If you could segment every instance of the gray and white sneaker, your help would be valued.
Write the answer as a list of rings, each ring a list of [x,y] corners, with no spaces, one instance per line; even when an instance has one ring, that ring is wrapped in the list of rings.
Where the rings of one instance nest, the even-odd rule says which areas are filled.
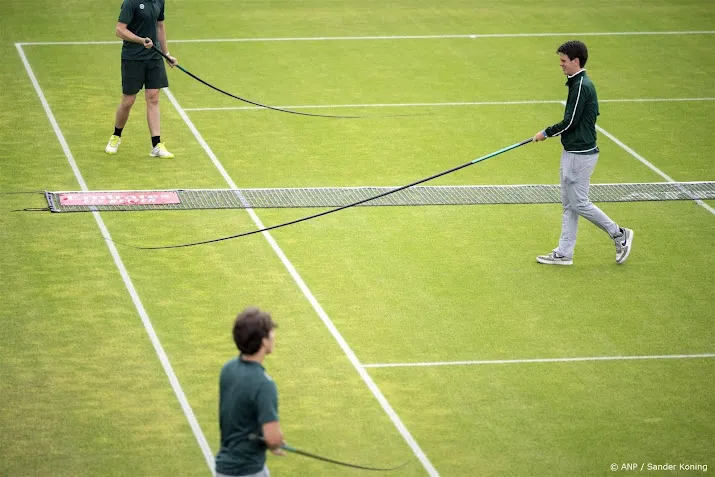
[[[620,228],[621,234],[618,236],[613,238],[615,244],[616,252],[616,263],[620,264],[624,262],[628,257],[631,251],[632,247],[632,243],[634,234],[633,230],[626,228]]]
[[[552,265],[572,265],[573,261],[572,259],[558,254],[555,250],[550,253],[546,255],[540,255],[535,258],[538,263]]]

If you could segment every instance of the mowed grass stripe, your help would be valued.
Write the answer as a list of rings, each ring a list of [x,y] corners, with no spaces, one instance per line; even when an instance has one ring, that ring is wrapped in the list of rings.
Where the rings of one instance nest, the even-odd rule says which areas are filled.
[[[197,420],[189,404],[179,381],[164,350],[128,272],[101,216],[98,212],[93,210],[92,214],[98,226],[126,288],[137,311],[153,346],[189,424],[204,455],[207,464],[210,470],[214,472],[214,462],[212,452]],[[18,45],[18,51],[23,61],[26,71],[39,98],[76,179],[83,191],[87,192],[88,188],[71,152],[69,147],[29,63],[21,47]]]
[[[364,40],[403,40],[426,39],[450,39],[505,38],[540,37],[553,37],[566,36],[570,37],[587,36],[630,36],[653,35],[706,35],[715,34],[714,30],[695,30],[693,31],[632,31],[610,32],[594,32],[564,33],[560,32],[548,33],[509,33],[475,34],[415,35],[352,36],[318,37],[289,37],[267,38],[225,38],[203,39],[172,39],[171,43],[210,43],[233,42],[306,41],[341,41]],[[22,46],[73,45],[92,45],[115,44],[120,43],[116,41],[48,41],[46,42],[19,42],[15,44]]]
[[[551,100],[565,95],[552,39],[485,39],[489,44],[479,48],[449,40],[430,42],[424,44],[391,42],[384,45],[297,44],[187,44],[177,45],[177,54],[184,68],[221,88],[252,100],[271,105],[310,105],[483,102],[496,100],[511,101]],[[715,97],[714,91],[703,88],[712,72],[709,63],[693,71],[678,52],[688,49],[695,55],[706,55],[715,43],[715,36],[703,39],[692,37],[668,37],[659,43],[659,49],[655,50],[647,39],[633,38],[631,49],[623,50],[622,43],[605,37],[589,43],[592,57],[588,69],[602,98],[644,98],[642,78],[657,76],[663,80],[647,87],[654,98]],[[209,89],[176,69],[169,72],[172,91],[182,98],[182,104],[186,109],[241,106],[245,105]],[[98,73],[110,86],[116,84],[116,47],[57,46],[53,47],[31,47],[39,62],[50,64],[58,49],[79,53],[90,51],[96,52],[86,61],[97,64]],[[530,75],[515,74],[512,63],[529,64]],[[671,67],[666,70],[657,69],[660,56],[668,56]],[[55,64],[55,76],[72,76],[72,71],[62,71],[62,64]],[[247,68],[249,64],[253,74],[236,74],[236,68]],[[494,76],[508,75],[508,81],[494,82]],[[635,62],[643,65],[637,70],[629,66]],[[224,57],[226,61],[216,62],[213,55]],[[505,50],[511,51],[508,58],[498,53]]]

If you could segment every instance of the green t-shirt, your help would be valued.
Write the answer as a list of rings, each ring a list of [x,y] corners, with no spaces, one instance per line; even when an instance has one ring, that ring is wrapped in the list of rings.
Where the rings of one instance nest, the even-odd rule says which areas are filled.
[[[266,464],[266,444],[253,436],[262,436],[262,426],[267,423],[278,421],[278,399],[277,388],[274,382],[259,363],[243,360],[238,357],[227,362],[223,367],[220,375],[219,392],[219,420],[221,435],[221,444],[216,459],[216,471],[228,475],[245,475],[260,472]]]
[[[154,44],[161,49],[157,36],[157,21],[164,21],[164,0],[123,0],[118,20],[118,22],[126,24],[129,31],[142,38],[151,38]],[[145,48],[144,45],[124,40],[123,44],[121,59],[136,60],[161,59],[161,55],[152,49]]]

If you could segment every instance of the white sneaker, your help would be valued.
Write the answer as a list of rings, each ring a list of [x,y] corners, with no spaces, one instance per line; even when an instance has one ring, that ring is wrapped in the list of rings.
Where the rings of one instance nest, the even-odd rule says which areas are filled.
[[[550,265],[572,265],[573,261],[572,258],[568,258],[559,254],[555,251],[553,251],[546,255],[540,255],[535,258],[538,263]]]
[[[163,142],[158,144],[150,151],[150,156],[153,157],[165,158],[170,159],[176,157],[172,153],[167,150]]]
[[[616,263],[620,264],[624,262],[628,257],[631,251],[632,247],[632,243],[634,234],[633,230],[626,228],[620,228],[621,233],[618,237],[614,237],[614,241],[616,249]]]
[[[118,150],[118,148],[121,142],[121,138],[120,136],[112,135],[106,147],[105,148],[105,152],[108,154],[116,154]]]

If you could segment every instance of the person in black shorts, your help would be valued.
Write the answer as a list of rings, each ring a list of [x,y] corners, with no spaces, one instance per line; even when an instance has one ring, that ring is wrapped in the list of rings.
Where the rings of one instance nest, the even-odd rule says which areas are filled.
[[[121,58],[122,86],[123,96],[116,113],[115,122],[115,129],[105,149],[107,154],[116,154],[121,141],[121,135],[138,92],[144,87],[147,106],[147,120],[152,142],[151,157],[174,158],[173,154],[169,152],[160,137],[160,125],[159,92],[160,88],[168,87],[168,80],[161,55],[152,46],[157,45],[169,58],[171,68],[177,64],[177,60],[169,54],[166,44],[166,33],[164,23],[164,0],[123,0],[116,28],[116,35],[123,40]]]

